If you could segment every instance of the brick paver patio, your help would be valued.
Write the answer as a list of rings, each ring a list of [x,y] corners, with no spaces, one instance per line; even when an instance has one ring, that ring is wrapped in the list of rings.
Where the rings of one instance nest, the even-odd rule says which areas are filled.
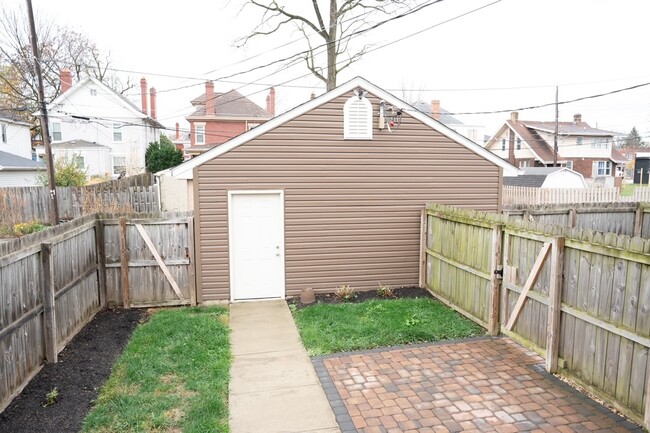
[[[458,342],[430,344],[396,349],[378,350],[318,358],[313,361],[341,428],[342,432],[383,433],[404,432],[413,433],[442,432],[643,432],[641,428],[603,407],[546,372],[543,367],[543,359],[507,338],[484,338]]]

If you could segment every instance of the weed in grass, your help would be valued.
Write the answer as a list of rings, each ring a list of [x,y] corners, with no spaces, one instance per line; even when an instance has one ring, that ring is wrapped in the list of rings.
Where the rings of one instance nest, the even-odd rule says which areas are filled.
[[[335,295],[340,301],[345,302],[350,302],[354,300],[358,295],[356,291],[348,285],[342,285],[336,290]]]
[[[386,298],[394,298],[395,296],[395,291],[388,285],[384,284],[380,284],[379,288],[377,289],[377,293],[379,297]]]
[[[405,324],[407,327],[411,327],[420,325],[421,324],[421,320],[416,317],[415,315],[412,315],[406,319]]]
[[[53,405],[56,403],[59,396],[59,392],[56,386],[51,391],[46,394],[46,400],[44,404],[43,403],[43,407],[48,407]]]

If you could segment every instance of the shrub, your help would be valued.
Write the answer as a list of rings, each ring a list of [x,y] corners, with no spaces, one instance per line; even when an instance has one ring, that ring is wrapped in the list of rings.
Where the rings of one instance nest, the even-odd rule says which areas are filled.
[[[352,288],[348,285],[342,285],[336,290],[335,295],[340,301],[345,302],[350,302],[354,300],[357,296],[357,292]]]
[[[395,297],[395,293],[394,289],[389,286],[390,285],[380,284],[379,288],[377,289],[377,293],[379,297],[386,298],[391,298]]]
[[[20,223],[13,225],[13,232],[15,236],[21,236],[41,231],[47,228],[47,226],[37,221],[31,221],[33,222]]]
[[[170,139],[161,134],[159,142],[151,142],[145,152],[145,163],[147,171],[151,173],[155,173],[159,171],[174,167],[182,163],[184,159],[182,150],[176,148]]]

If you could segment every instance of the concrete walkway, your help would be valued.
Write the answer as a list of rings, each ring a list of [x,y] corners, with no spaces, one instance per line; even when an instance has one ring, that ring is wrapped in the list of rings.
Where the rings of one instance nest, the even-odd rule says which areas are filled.
[[[231,433],[339,433],[340,429],[310,359],[300,341],[298,331],[285,301],[265,301],[232,304],[230,310],[231,340],[233,357],[229,394],[230,428]]]

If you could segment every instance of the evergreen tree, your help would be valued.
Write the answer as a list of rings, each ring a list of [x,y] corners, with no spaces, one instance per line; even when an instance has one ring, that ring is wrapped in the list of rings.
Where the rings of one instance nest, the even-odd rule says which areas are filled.
[[[629,134],[625,137],[622,142],[621,147],[634,147],[632,148],[641,147],[646,147],[647,144],[640,135],[636,127],[633,127]]]
[[[161,134],[159,142],[151,142],[147,148],[145,155],[145,163],[147,171],[151,173],[155,173],[159,171],[174,167],[182,163],[184,159],[182,151],[176,148],[169,138]]]

